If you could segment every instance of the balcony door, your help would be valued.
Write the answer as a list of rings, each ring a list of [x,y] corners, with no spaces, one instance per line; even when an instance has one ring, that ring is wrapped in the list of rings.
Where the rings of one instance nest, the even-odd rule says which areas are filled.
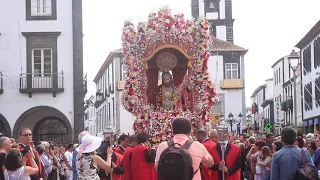
[[[32,88],[52,88],[53,86],[52,77],[52,49],[48,48],[44,48],[40,49],[32,49]]]

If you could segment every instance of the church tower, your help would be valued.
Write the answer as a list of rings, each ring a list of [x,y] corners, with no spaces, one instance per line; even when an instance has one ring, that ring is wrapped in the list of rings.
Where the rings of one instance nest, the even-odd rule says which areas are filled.
[[[213,36],[224,41],[226,41],[233,44],[234,39],[233,36],[233,24],[234,20],[232,17],[232,0],[191,0],[191,4],[192,14],[193,18],[201,18],[206,17],[211,25],[211,29],[212,33]]]

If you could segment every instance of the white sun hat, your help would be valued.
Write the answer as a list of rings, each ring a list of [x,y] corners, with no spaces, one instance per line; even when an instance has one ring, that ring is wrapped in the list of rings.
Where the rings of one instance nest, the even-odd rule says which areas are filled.
[[[90,153],[98,149],[99,148],[101,144],[103,139],[99,137],[93,136],[88,134],[82,137],[80,146],[76,148],[76,152],[77,151],[81,153]]]

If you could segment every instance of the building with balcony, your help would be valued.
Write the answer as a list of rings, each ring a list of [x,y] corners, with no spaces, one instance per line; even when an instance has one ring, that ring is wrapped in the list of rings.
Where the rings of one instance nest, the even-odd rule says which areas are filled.
[[[303,98],[302,105],[303,123],[304,129],[304,133],[319,131],[320,109],[320,79],[319,75],[320,69],[320,19],[311,29],[298,43],[296,47],[300,49],[301,69],[301,83],[302,87],[301,90]]]
[[[83,77],[82,4],[82,0],[66,0],[62,1],[52,0],[24,0],[22,1],[0,1],[0,96],[0,132],[4,134],[18,138],[22,128],[31,128],[35,141],[45,140],[63,143],[67,143],[77,139],[78,134],[83,130],[84,126],[83,115],[84,83]]]
[[[99,102],[97,97],[95,104],[97,116],[96,119],[96,132],[97,136],[103,137],[103,133],[109,124],[117,133],[133,134],[133,130],[132,126],[134,121],[134,116],[123,108],[121,101],[121,96],[125,81],[126,73],[126,69],[123,58],[122,53],[122,49],[115,50],[117,51],[112,51],[104,62],[94,79],[96,86],[97,93],[96,97],[100,94],[103,96]]]
[[[281,129],[286,126],[285,113],[284,113],[286,109],[286,98],[284,98],[285,94],[283,86],[288,73],[289,67],[289,65],[288,56],[284,56],[275,62],[271,67],[273,70],[273,90],[274,110],[275,123],[274,125],[276,132],[281,132]]]
[[[96,129],[96,122],[97,118],[96,118],[98,115],[96,109],[96,104],[95,106],[96,101],[95,96],[92,96],[85,100],[84,111],[84,129],[89,132],[91,133],[89,134],[95,135],[97,134]]]
[[[279,134],[282,128],[288,126],[295,126],[294,107],[294,80],[293,75],[295,72],[297,76],[296,81],[296,87],[297,108],[296,106],[297,112],[297,130],[302,133],[302,119],[301,102],[303,101],[301,93],[301,86],[300,73],[298,72],[300,68],[297,68],[297,71],[293,71],[289,64],[291,54],[281,58],[277,61],[271,66],[273,70],[274,77],[273,78],[273,90],[274,112],[275,122],[274,126],[276,130],[277,134]]]
[[[193,18],[207,18],[210,24],[211,33],[213,37],[213,46],[211,49],[211,56],[208,62],[208,70],[210,75],[216,86],[217,91],[219,94],[220,101],[212,108],[212,117],[222,117],[226,119],[230,113],[236,116],[241,113],[242,117],[236,121],[238,122],[232,124],[232,130],[239,130],[239,124],[242,132],[242,125],[246,124],[245,88],[244,81],[245,75],[244,56],[248,50],[239,46],[232,44],[234,43],[233,30],[233,24],[234,20],[232,17],[232,0],[191,0],[191,9]],[[237,103],[229,103],[231,102],[239,102]]]
[[[252,118],[253,120],[255,133],[260,133],[260,134],[264,132],[263,128],[265,115],[264,112],[263,107],[262,109],[261,105],[265,100],[266,99],[265,96],[266,95],[265,90],[267,85],[265,84],[263,84],[255,89],[250,98],[251,98],[252,110]]]
[[[218,92],[220,101],[213,107],[212,112],[214,114],[223,115],[223,118],[227,119],[229,114],[237,115],[241,113],[243,116],[237,123],[233,124],[232,130],[238,129],[240,123],[240,133],[242,130],[242,125],[246,124],[245,119],[246,110],[245,99],[245,86],[244,81],[245,77],[244,62],[244,56],[248,50],[245,49],[225,41],[223,41],[217,38],[213,38],[214,47],[211,48],[211,56],[208,62],[208,70],[212,80],[215,84],[217,92]]]

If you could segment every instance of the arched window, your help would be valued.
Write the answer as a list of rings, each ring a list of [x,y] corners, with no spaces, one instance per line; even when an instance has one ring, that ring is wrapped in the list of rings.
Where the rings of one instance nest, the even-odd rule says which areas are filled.
[[[65,125],[61,120],[53,118],[49,119],[47,119],[43,121],[41,121],[37,124],[36,125],[34,131],[35,140],[36,142],[41,141],[52,141],[56,143],[68,143],[67,133],[68,135],[67,129]]]
[[[206,8],[207,12],[218,12],[219,6],[219,0],[207,0]]]

